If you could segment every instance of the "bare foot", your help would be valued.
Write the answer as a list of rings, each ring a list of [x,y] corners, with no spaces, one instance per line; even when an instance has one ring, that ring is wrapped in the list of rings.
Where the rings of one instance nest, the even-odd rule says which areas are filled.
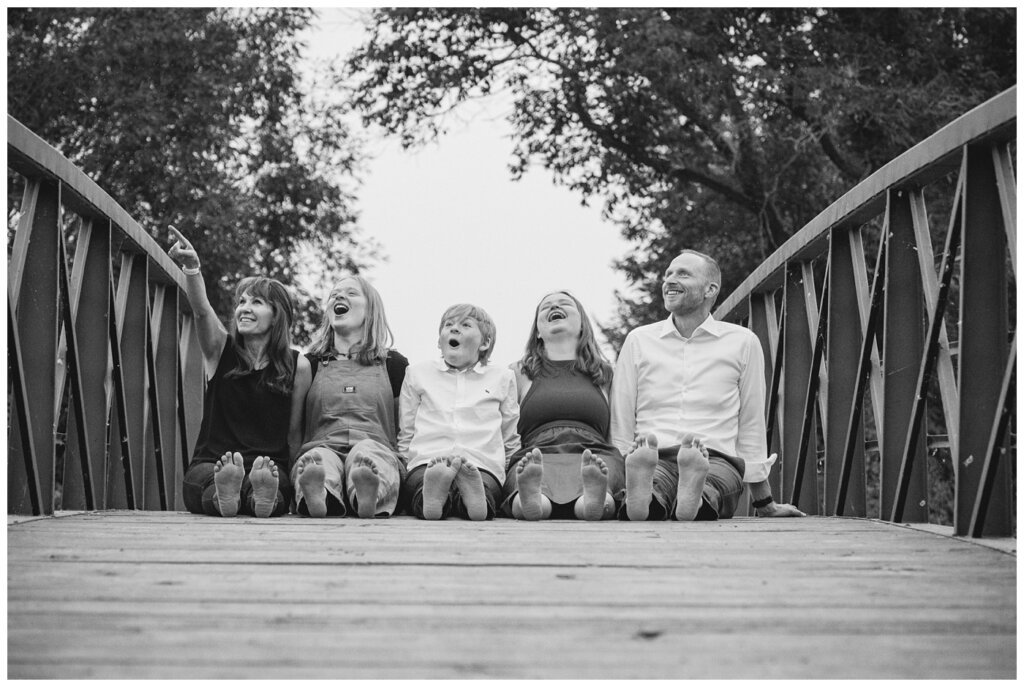
[[[240,492],[244,476],[244,465],[242,455],[237,452],[226,452],[214,466],[215,476],[214,474],[215,496],[219,511],[222,517],[234,517],[237,513],[239,508]]]
[[[474,521],[484,521],[487,516],[487,505],[482,478],[478,468],[467,459],[463,458],[455,461],[460,463],[455,480],[462,501],[466,509],[468,518]]]
[[[543,475],[543,464],[541,451],[534,449],[525,454],[516,467],[516,474],[518,493],[519,507],[522,519],[530,521],[540,520],[544,517],[543,498],[541,491],[541,483]]]
[[[305,503],[309,516],[319,518],[326,517],[327,512],[326,497],[327,493],[324,482],[325,474],[320,458],[313,455],[307,454],[299,458],[297,466],[297,473],[296,486],[301,498]]]
[[[581,498],[583,502],[583,519],[590,521],[600,521],[604,516],[607,492],[608,469],[604,461],[599,457],[594,457],[589,449],[583,451],[581,473],[583,485],[583,494]]]
[[[358,456],[353,461],[353,465],[349,474],[355,490],[355,498],[357,513],[360,518],[372,518],[376,515],[377,497],[380,480],[377,466],[369,459],[363,456]]]
[[[641,441],[639,446],[625,458],[626,505],[627,515],[630,521],[643,521],[647,519],[653,492],[653,477],[658,460],[657,445],[657,439],[654,434],[650,434]]]
[[[695,519],[702,503],[702,494],[706,476],[709,470],[709,462],[708,453],[701,440],[693,435],[685,434],[681,439],[681,444],[677,457],[678,473],[678,479],[675,514],[675,518],[680,521],[691,521]]]
[[[458,464],[462,460],[451,456],[433,457],[429,462],[424,475],[423,502],[423,515],[426,520],[440,520],[443,515],[444,506],[448,499],[450,489],[458,471]]]
[[[266,518],[270,516],[276,506],[279,486],[279,480],[278,469],[273,460],[264,456],[258,456],[255,460],[250,475],[250,481],[253,487],[254,507],[254,515],[259,518]]]

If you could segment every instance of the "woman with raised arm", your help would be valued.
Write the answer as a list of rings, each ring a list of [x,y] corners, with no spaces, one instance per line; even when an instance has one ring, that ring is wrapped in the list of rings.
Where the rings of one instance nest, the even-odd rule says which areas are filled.
[[[624,465],[622,455],[608,441],[610,414],[608,400],[612,369],[599,348],[591,325],[581,303],[567,291],[556,291],[545,296],[537,307],[524,357],[512,367],[516,374],[520,406],[519,430],[523,448],[510,459],[505,482],[504,513],[518,519],[535,520],[557,517],[597,520],[613,517],[617,509],[614,498],[624,487]]]
[[[397,452],[397,402],[409,361],[390,347],[392,338],[379,293],[361,276],[350,276],[339,281],[330,292],[321,324],[308,354],[312,369],[312,381],[305,405],[304,442],[292,470],[298,513],[312,517],[341,516],[353,510],[360,518],[387,517],[394,514],[407,467]]]
[[[280,516],[289,510],[292,494],[287,468],[290,455],[299,448],[303,405],[310,382],[310,365],[289,345],[293,311],[290,295],[281,282],[263,277],[247,277],[238,283],[235,293],[235,305],[229,331],[221,324],[208,299],[197,253],[189,241],[171,225],[172,246],[168,255],[181,264],[208,380],[201,426],[192,461],[183,479],[183,501],[191,513],[230,517],[240,513],[261,517]]]

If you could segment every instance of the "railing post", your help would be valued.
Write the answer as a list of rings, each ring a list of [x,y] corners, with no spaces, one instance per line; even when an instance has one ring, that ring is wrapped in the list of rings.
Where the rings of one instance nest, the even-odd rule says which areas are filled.
[[[829,379],[827,406],[828,421],[825,442],[825,514],[866,517],[866,502],[863,419],[859,417],[854,429],[856,436],[844,504],[844,513],[834,513],[834,507],[837,501],[846,436],[857,384],[861,342],[863,337],[859,311],[860,307],[857,284],[857,270],[861,269],[860,279],[865,280],[863,249],[859,229],[848,230],[840,228],[833,231],[830,238],[829,259],[829,306],[827,360]]]
[[[129,502],[128,508],[145,509],[145,479],[146,461],[144,454],[146,428],[145,421],[148,402],[146,390],[147,364],[146,360],[148,304],[147,263],[145,256],[129,254],[123,256],[116,296],[115,317],[119,327],[121,358],[121,368],[124,390],[124,414],[128,425],[120,430],[126,431],[130,447],[130,463],[124,466],[125,480],[131,479],[130,492],[134,497],[134,503]],[[116,458],[123,461],[127,459],[118,448]]]
[[[154,447],[157,452],[156,467],[160,471],[158,483],[160,490],[158,497],[162,509],[174,508],[175,493],[180,483],[176,469],[177,444],[176,421],[178,366],[177,346],[178,342],[177,322],[178,290],[158,285],[154,290],[151,328],[153,340],[153,350],[151,356],[151,399]]]
[[[961,252],[959,373],[960,407],[960,453],[956,457],[956,504],[953,527],[958,535],[967,535],[989,439],[1002,409],[999,405],[999,383],[1004,377],[1008,355],[1007,272],[1007,242],[991,147],[970,145],[966,150],[965,210]],[[998,461],[983,534],[989,535],[1012,535],[1012,518],[1008,461]]]
[[[784,338],[784,380],[782,389],[784,422],[781,428],[782,456],[785,478],[783,498],[792,502],[808,514],[818,514],[818,497],[816,484],[815,451],[809,451],[808,462],[799,485],[796,481],[800,459],[800,443],[813,351],[813,335],[810,328],[806,289],[814,290],[813,281],[808,285],[801,263],[788,265],[785,287]]]
[[[104,478],[107,449],[106,422],[108,412],[105,386],[109,371],[109,323],[110,239],[109,222],[85,219],[80,227],[71,279],[72,306],[79,350],[83,364],[80,371],[83,395],[82,401],[87,424],[90,428],[88,457],[80,455],[77,443],[69,441],[63,495],[63,508],[70,510],[85,508],[84,496],[77,487],[77,474],[83,471],[86,461],[93,480],[94,508],[107,508]],[[69,422],[68,437],[78,430],[73,415]]]
[[[179,340],[180,369],[178,401],[179,416],[178,423],[180,438],[180,458],[177,482],[179,486],[192,456],[198,437],[204,400],[204,365],[193,313],[182,313],[180,325]],[[179,509],[185,509],[178,490]]]
[[[919,441],[910,456],[903,456],[908,432],[918,432],[924,439],[925,425],[924,417],[912,427],[914,399],[917,394],[918,373],[924,353],[924,341],[927,324],[923,306],[922,285],[909,193],[905,191],[890,191],[887,205],[885,238],[887,245],[885,300],[883,337],[884,409],[881,415],[885,427],[884,442],[880,448],[880,488],[882,517],[890,517],[896,498],[901,467],[905,461],[910,471],[901,522],[928,522],[927,485],[927,447],[925,441]]]
[[[766,417],[766,425],[778,427],[776,398],[773,392],[773,378],[775,367],[775,361],[781,353],[779,349],[779,327],[774,292],[759,292],[751,295],[749,306],[749,327],[759,339],[764,357],[766,399],[765,404],[766,414],[777,417]],[[768,481],[773,494],[783,495],[783,466],[781,460],[770,473]],[[767,449],[769,453],[782,454],[778,431],[769,433]]]
[[[12,248],[9,282],[10,300],[14,303],[22,362],[21,379],[26,387],[28,428],[32,435],[36,475],[31,481],[23,461],[8,460],[8,513],[53,513],[55,454],[55,391],[53,381],[56,375],[59,309],[58,266],[61,223],[59,183],[32,179],[26,186],[22,214]],[[22,455],[24,451],[20,427],[16,424],[8,454]],[[29,488],[34,481],[40,492],[33,498]]]

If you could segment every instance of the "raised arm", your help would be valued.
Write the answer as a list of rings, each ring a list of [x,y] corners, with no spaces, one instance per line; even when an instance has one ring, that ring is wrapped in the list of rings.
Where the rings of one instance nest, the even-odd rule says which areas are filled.
[[[173,226],[169,224],[170,237],[174,242],[168,252],[169,257],[179,263],[186,278],[186,293],[195,318],[200,348],[203,354],[205,368],[208,377],[213,376],[227,337],[227,332],[214,311],[207,296],[205,282],[200,270],[200,263],[197,253],[190,242]]]

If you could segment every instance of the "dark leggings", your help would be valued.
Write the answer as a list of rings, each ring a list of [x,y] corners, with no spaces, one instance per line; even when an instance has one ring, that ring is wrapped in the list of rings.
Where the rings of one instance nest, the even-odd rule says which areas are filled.
[[[188,511],[194,514],[220,516],[214,485],[215,463],[194,461],[188,468],[184,476],[182,494],[184,503]],[[292,496],[291,487],[287,469],[278,464],[278,494],[272,517],[283,515],[288,512]],[[240,493],[239,514],[254,515],[255,500],[252,486],[249,479],[249,468],[247,468],[242,484]]]

